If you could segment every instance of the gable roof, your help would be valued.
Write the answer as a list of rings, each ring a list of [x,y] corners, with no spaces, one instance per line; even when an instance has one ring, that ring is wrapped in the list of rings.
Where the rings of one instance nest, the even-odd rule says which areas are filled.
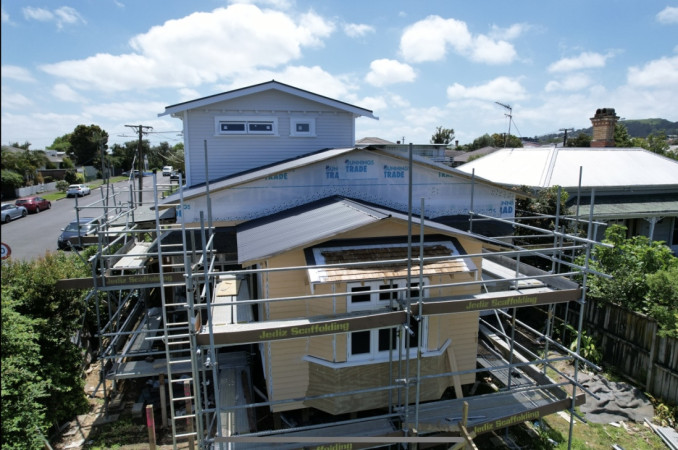
[[[392,218],[402,221],[408,221],[408,215],[389,209],[342,197],[336,196],[320,200],[238,225],[237,230],[238,262],[245,265],[268,258],[299,247],[329,240],[338,235],[371,224]],[[431,229],[479,239],[478,236],[432,221],[426,221],[425,226]],[[413,215],[412,221],[415,225],[420,223],[419,218]]]
[[[564,188],[576,188],[579,184],[580,166],[582,178],[581,187],[626,188],[630,186],[657,187],[678,186],[678,162],[640,148],[551,148],[525,148],[503,149],[458,167],[459,170],[470,173],[475,169],[475,175],[504,185],[542,187],[560,186]]]
[[[351,113],[356,117],[364,116],[379,120],[378,117],[374,116],[372,111],[327,97],[272,80],[272,81],[262,83],[217,94],[173,105],[167,106],[164,113],[157,114],[161,116],[180,113],[189,110],[203,107],[217,103],[271,90],[275,90],[316,102],[341,110]]]

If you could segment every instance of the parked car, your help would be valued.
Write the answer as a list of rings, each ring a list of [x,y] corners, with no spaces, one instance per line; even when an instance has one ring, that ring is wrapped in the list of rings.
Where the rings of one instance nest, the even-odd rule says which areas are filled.
[[[168,166],[164,166],[162,169],[162,175],[165,176],[171,176],[174,170],[173,171],[173,166],[169,165]]]
[[[67,250],[72,247],[77,248],[82,248],[77,244],[77,240],[71,243],[68,242],[72,238],[76,238],[79,236],[87,236],[95,233],[99,224],[98,220],[90,217],[82,217],[78,220],[74,220],[70,222],[66,228],[62,229],[62,232],[57,241],[57,248],[63,250]]]
[[[67,191],[67,197],[72,197],[89,195],[91,192],[90,188],[87,185],[83,184],[72,184],[74,185],[70,185]]]
[[[24,206],[29,213],[38,213],[41,211],[46,210],[51,208],[51,202],[44,198],[37,196],[27,197],[16,200],[15,204],[18,206]]]
[[[18,218],[25,217],[27,214],[27,209],[24,207],[9,203],[1,205],[1,219],[2,223],[8,223],[12,220]]]
[[[170,181],[179,181],[180,177],[180,173],[177,171],[173,171],[170,175]]]

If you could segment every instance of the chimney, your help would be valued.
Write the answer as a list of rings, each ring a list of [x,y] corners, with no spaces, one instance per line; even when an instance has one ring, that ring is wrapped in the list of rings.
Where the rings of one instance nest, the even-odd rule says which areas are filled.
[[[593,127],[593,137],[591,143],[591,147],[615,147],[614,132],[616,123],[619,118],[615,113],[614,108],[601,108],[596,111],[595,115],[591,120]]]

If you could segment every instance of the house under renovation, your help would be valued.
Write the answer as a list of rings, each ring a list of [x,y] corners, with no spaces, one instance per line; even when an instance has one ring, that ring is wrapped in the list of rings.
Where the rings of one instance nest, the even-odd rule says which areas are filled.
[[[374,119],[373,112],[274,81],[167,107],[165,113],[182,120],[185,143],[186,177],[178,186],[153,175],[153,191],[140,203],[133,185],[125,192],[102,192],[101,199],[76,210],[101,217],[92,279],[62,280],[63,288],[88,288],[108,314],[99,318],[103,387],[111,398],[122,380],[141,379],[157,383],[160,424],[171,429],[174,443],[197,442],[200,448],[312,448],[343,443],[363,448],[416,444],[470,445],[476,436],[573,408],[584,400],[576,376],[559,383],[546,376],[546,368],[563,358],[588,363],[552,338],[552,316],[539,331],[516,321],[516,308],[584,301],[583,289],[574,279],[586,271],[570,255],[587,253],[593,240],[535,229],[536,236],[550,236],[553,244],[525,250],[504,237],[521,224],[515,218],[515,191],[400,148],[355,146],[355,119]],[[515,339],[518,328],[537,337],[543,348],[538,355]],[[479,385],[489,376],[499,388],[482,394]]]

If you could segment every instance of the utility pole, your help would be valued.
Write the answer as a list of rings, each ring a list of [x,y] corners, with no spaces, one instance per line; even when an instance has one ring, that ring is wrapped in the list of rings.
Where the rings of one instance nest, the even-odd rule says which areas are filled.
[[[508,110],[508,114],[504,114],[509,118],[509,122],[508,133],[506,136],[504,144],[504,148],[506,148],[508,139],[509,139],[512,119],[512,107],[509,105],[498,102],[494,102],[497,104],[503,107]]]
[[[572,128],[562,128],[558,130],[561,131],[565,132],[564,133],[563,147],[566,147],[567,139],[567,135],[568,131],[574,131],[574,129]]]
[[[124,125],[128,127],[135,129],[138,133],[138,163],[139,167],[138,188],[138,204],[141,205],[142,201],[143,181],[144,165],[144,161],[142,147],[142,140],[145,130],[152,130],[152,126],[134,125]],[[132,173],[134,173],[133,170],[135,168],[132,168]]]

